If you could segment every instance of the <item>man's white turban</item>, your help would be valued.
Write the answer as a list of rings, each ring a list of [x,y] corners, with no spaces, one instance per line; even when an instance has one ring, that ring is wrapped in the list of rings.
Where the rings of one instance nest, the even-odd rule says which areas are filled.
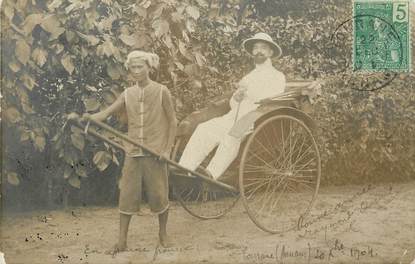
[[[159,57],[157,54],[136,50],[134,51],[130,52],[127,57],[127,59],[124,65],[128,70],[128,65],[131,61],[133,59],[143,59],[147,62],[150,67],[155,69],[158,68],[159,64]]]

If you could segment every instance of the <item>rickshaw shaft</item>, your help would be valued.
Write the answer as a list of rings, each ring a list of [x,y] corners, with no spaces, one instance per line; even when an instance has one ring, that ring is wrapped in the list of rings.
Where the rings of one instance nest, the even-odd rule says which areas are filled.
[[[129,143],[141,148],[152,155],[159,157],[160,155],[148,147],[133,140],[127,136],[108,125],[104,123],[90,118],[89,121],[95,125],[106,130],[116,136],[124,140]],[[216,180],[207,177],[199,172],[190,170],[182,166],[176,162],[169,159],[164,159],[168,164],[193,175],[197,176],[205,181],[224,189],[236,193],[240,193],[237,189],[232,186]],[[125,151],[124,147],[118,143],[114,141],[103,136],[94,130],[90,130],[87,132],[103,140],[112,145]],[[86,127],[82,123],[79,118],[75,120],[72,120],[78,127],[82,128]]]

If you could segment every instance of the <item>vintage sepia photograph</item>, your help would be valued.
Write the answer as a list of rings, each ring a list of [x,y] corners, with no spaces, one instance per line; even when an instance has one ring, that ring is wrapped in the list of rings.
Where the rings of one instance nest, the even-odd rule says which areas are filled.
[[[1,0],[0,54],[1,68],[1,94],[0,264],[73,264],[202,263],[349,264],[415,264],[415,82],[413,45],[415,16],[415,2],[411,0]]]

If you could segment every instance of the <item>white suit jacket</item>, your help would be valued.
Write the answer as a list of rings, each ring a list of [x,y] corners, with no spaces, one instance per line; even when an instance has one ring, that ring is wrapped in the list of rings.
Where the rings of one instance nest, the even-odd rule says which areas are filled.
[[[280,93],[283,93],[285,89],[286,83],[285,75],[273,67],[270,58],[262,64],[256,65],[255,69],[241,79],[239,83],[239,88],[235,93],[242,89],[246,89],[246,93],[247,95],[243,101],[241,101],[238,113],[238,102],[235,101],[233,97],[230,101],[231,110],[223,117],[228,122],[234,123],[236,115],[238,120],[246,114],[256,109],[259,105],[255,103],[263,99],[274,96]]]

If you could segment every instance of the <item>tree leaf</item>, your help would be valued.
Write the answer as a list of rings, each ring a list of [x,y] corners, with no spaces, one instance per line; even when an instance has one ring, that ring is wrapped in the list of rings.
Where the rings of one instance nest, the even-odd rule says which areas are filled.
[[[12,185],[16,186],[20,184],[20,181],[18,177],[17,173],[13,172],[8,172],[7,175],[7,181]]]
[[[61,62],[67,72],[71,75],[73,72],[75,68],[70,55],[66,54],[62,57]]]
[[[16,47],[15,54],[18,60],[24,65],[26,65],[30,58],[31,53],[31,49],[29,45],[27,44],[25,40],[21,39],[19,39],[16,43]]]
[[[81,55],[82,59],[85,59],[89,54],[90,53],[86,47],[82,46],[81,49]]]
[[[31,34],[35,26],[41,23],[43,18],[43,15],[41,14],[32,14],[28,16],[27,16],[23,24],[23,30],[27,36],[28,35]]]
[[[53,11],[62,5],[63,1],[64,0],[53,0],[53,2],[48,5],[48,9],[49,11]]]
[[[29,97],[26,91],[23,87],[21,89],[20,86],[17,90],[17,93],[20,100],[20,103],[22,107],[24,112],[28,114],[33,114],[34,112],[31,106],[30,102]]]
[[[201,89],[203,86],[202,82],[200,80],[194,79],[192,81],[191,79],[190,85],[194,91],[195,89],[196,91]]]
[[[200,70],[197,64],[188,64],[186,65],[185,66],[184,71],[188,76],[192,76],[195,77],[200,76]]]
[[[31,76],[26,73],[24,73],[20,78],[21,82],[22,81],[26,88],[27,88],[31,91],[36,84],[37,86],[37,83],[35,81]]]
[[[136,43],[136,39],[134,35],[131,35],[121,34],[119,37],[123,43],[129,46],[134,46]]]
[[[181,14],[183,14],[184,13],[187,6],[188,5],[179,5],[176,9],[177,12]]]
[[[200,17],[200,13],[198,8],[194,6],[189,5],[189,6],[186,7],[186,11],[188,15],[189,14],[192,18],[196,20]]]
[[[77,160],[79,155],[78,154],[76,150],[72,148],[64,148],[64,161],[68,164],[72,166],[74,166],[75,162],[75,160]]]
[[[209,6],[209,3],[205,0],[196,0],[196,2],[197,2],[199,6],[204,7],[205,7],[205,8]]]
[[[80,189],[81,181],[80,182],[80,177],[76,175],[72,175],[68,180],[68,183],[72,186],[76,188]]]
[[[139,5],[146,9],[148,9],[149,8],[151,4],[151,0],[146,0],[142,1]]]
[[[78,175],[85,178],[88,177],[87,174],[87,172],[85,166],[79,163],[77,165],[76,163],[75,170],[77,174]]]
[[[78,38],[77,34],[75,32],[68,30],[66,30],[65,33],[65,37],[68,43],[70,44],[74,44]]]
[[[61,24],[57,16],[53,14],[54,15],[50,15],[44,18],[41,24],[40,24],[43,29],[48,32],[51,33],[49,40],[53,40],[58,38],[61,34],[65,32],[65,29],[59,25]]]
[[[147,9],[145,7],[138,5],[136,7],[135,5],[134,12],[138,14],[137,15],[145,19],[147,16]],[[150,3],[151,5],[151,2]]]
[[[73,167],[67,164],[65,165],[64,174],[64,179],[68,179],[72,176],[74,169],[73,171]]]
[[[197,64],[201,67],[206,64],[206,58],[199,52],[195,52],[195,57]]]
[[[51,46],[55,51],[57,53],[55,54],[59,54],[64,50],[64,46],[62,44],[58,43]]]
[[[194,21],[194,20],[187,19],[186,22],[186,26],[187,30],[191,33],[195,32],[196,25]]]
[[[45,64],[47,60],[48,54],[44,49],[38,47],[39,48],[34,49],[31,56],[34,61],[35,61],[37,65],[41,67]]]
[[[88,85],[85,86],[87,90],[93,92],[97,92],[98,91],[96,87]]]
[[[177,78],[178,80],[177,75],[177,74],[172,71],[170,71],[170,75],[173,82],[173,86],[174,88],[177,84]]]
[[[192,56],[191,55],[188,51],[186,47],[186,44],[180,40],[179,41],[179,50],[182,55],[189,60],[192,60]]]
[[[34,140],[34,145],[36,149],[40,152],[43,152],[45,148],[46,142],[44,136],[40,135],[37,135]]]
[[[77,33],[82,39],[86,40],[89,45],[90,46],[94,46],[98,44],[99,44],[100,41],[101,40],[93,35],[86,35],[82,33],[78,32]]]
[[[110,16],[102,20],[96,25],[99,31],[102,32],[111,31],[113,24],[113,23],[117,18],[114,16]]]
[[[74,11],[81,9],[88,9],[90,7],[91,3],[91,1],[86,1],[72,0],[70,5],[65,8],[65,13],[68,14]]]
[[[30,135],[29,131],[25,130],[22,130],[20,136],[20,142],[24,142],[30,139]]]
[[[94,163],[100,171],[104,171],[108,166],[110,163],[112,159],[112,157],[108,152],[104,151],[98,151],[94,156],[93,161]]]
[[[112,4],[112,0],[101,0],[102,2],[109,6],[113,5]]]
[[[217,73],[215,74],[219,74],[219,72],[217,68],[216,67],[208,66],[208,69],[212,72]]]
[[[20,64],[16,61],[13,59],[8,65],[11,70],[15,73],[19,72],[21,68]]]
[[[174,12],[172,13],[171,14],[171,18],[174,23],[180,23],[183,19],[184,18],[183,15],[178,12]]]
[[[89,97],[91,98],[86,98],[83,100],[85,107],[86,111],[88,112],[92,112],[98,110],[100,106],[100,104],[96,98],[94,97]]]
[[[35,112],[32,108],[29,102],[27,101],[23,101],[22,104],[23,111],[28,114],[34,114]]]
[[[151,17],[154,19],[156,19],[160,18],[162,14],[165,7],[165,4],[159,4],[154,12],[151,13]]]
[[[107,66],[107,72],[109,76],[110,76],[112,80],[116,80],[120,79],[122,73],[120,67],[117,65],[112,63],[108,63]]]
[[[166,20],[162,19],[158,19],[153,22],[152,27],[155,31],[155,33],[156,37],[160,37],[169,32],[169,24]]]
[[[82,134],[83,132],[84,131],[80,128],[76,126],[71,126],[71,132],[75,133],[76,134]]]
[[[14,107],[10,107],[6,110],[5,115],[6,119],[10,122],[12,123],[16,123],[20,121],[21,121],[21,115],[19,111]]]
[[[190,39],[186,31],[184,29],[182,32],[182,37],[185,42],[188,43],[190,42]]]
[[[85,140],[83,135],[82,134],[74,133],[72,134],[71,135],[71,140],[74,146],[80,150],[83,151],[85,144]]]
[[[100,56],[104,56],[109,57],[113,56],[117,58],[119,56],[119,52],[118,50],[113,44],[110,38],[108,37],[106,37],[104,43],[103,43],[97,47],[97,54]]]
[[[150,40],[149,37],[144,33],[142,34],[135,34],[136,36],[136,43],[134,47],[134,48],[138,48],[138,49],[142,48],[147,45],[147,44],[151,42],[151,38]]]
[[[177,61],[174,62],[174,63],[177,67],[179,70],[183,71],[184,70],[184,66],[181,62]]]
[[[171,38],[169,34],[166,34],[162,39],[164,44],[170,49],[168,50],[171,50],[175,48]]]

